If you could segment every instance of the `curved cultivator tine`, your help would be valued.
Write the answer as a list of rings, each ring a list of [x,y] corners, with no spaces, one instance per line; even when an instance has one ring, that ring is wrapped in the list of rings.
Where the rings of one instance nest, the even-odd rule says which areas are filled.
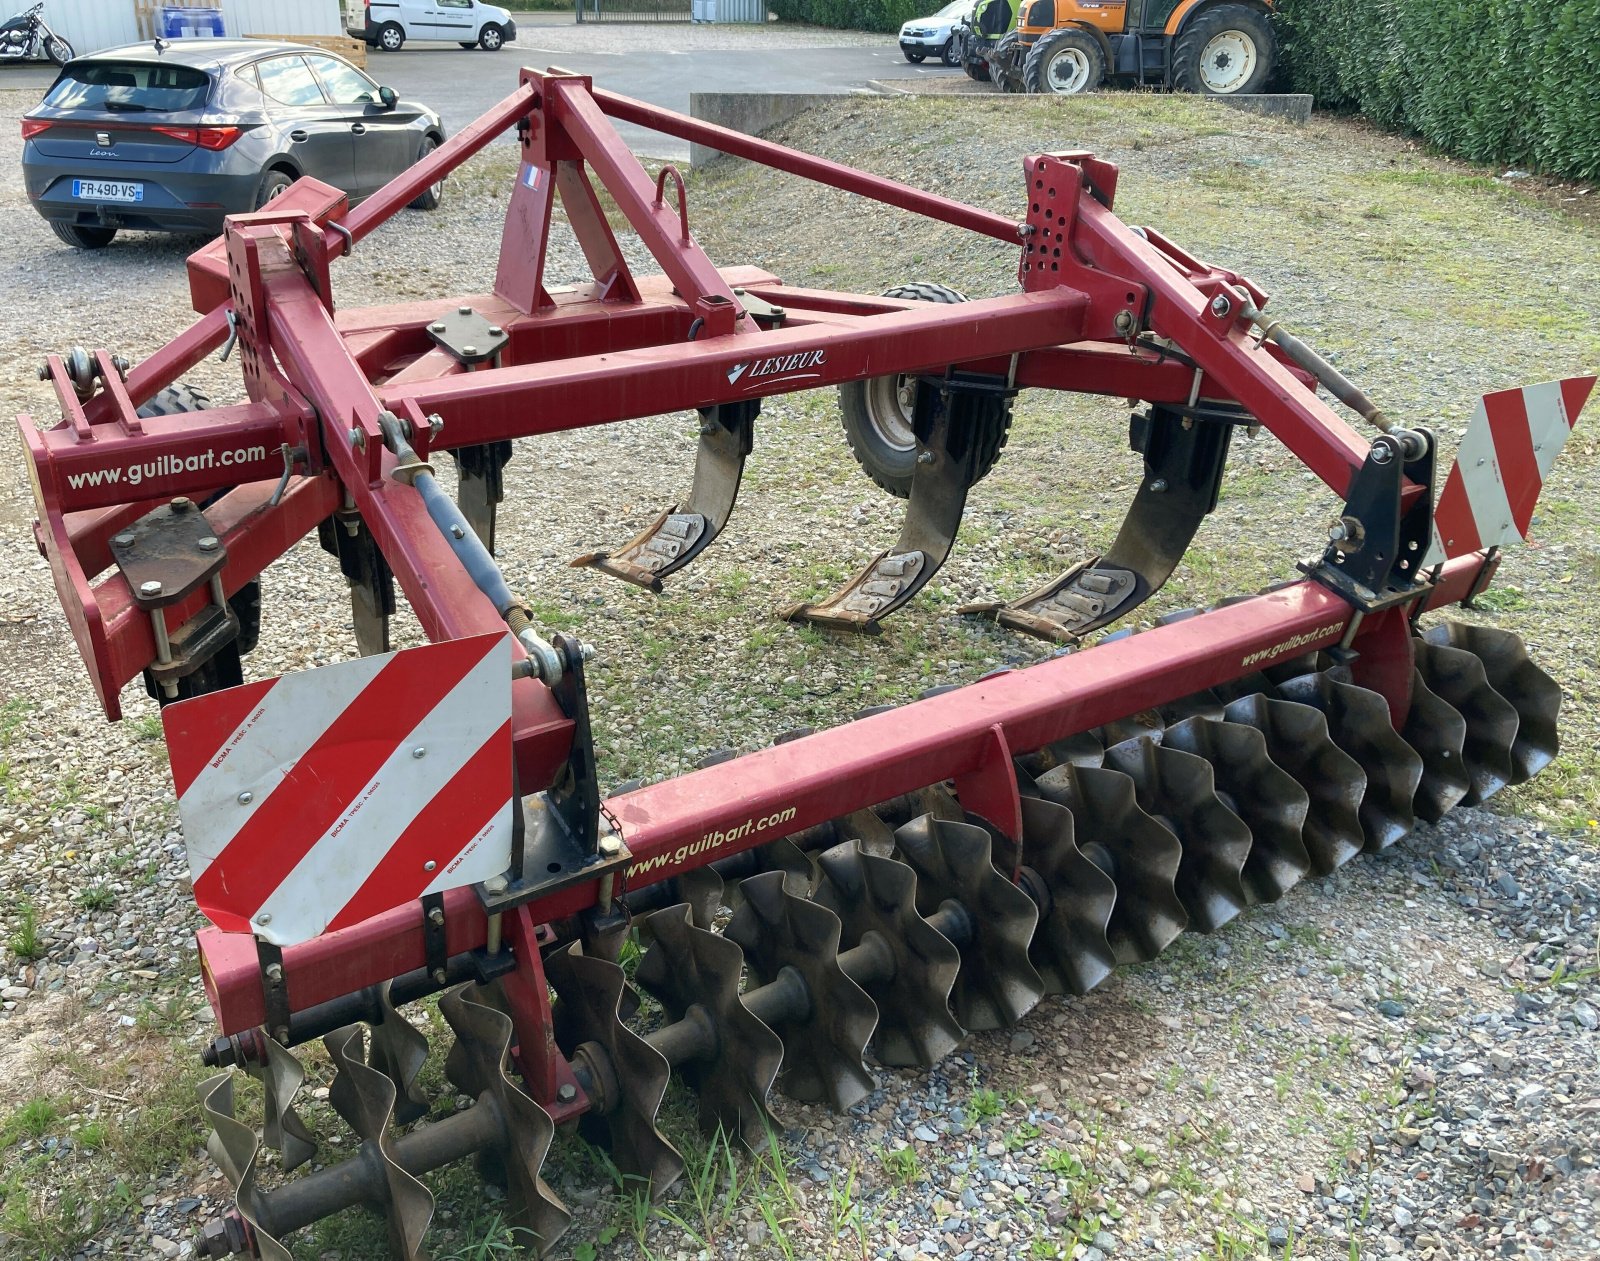
[[[419,1077],[428,1059],[427,1038],[396,1010],[391,1000],[391,982],[385,982],[377,987],[379,1008],[382,1014],[380,1022],[372,1026],[369,1044],[368,1064],[390,1078],[396,1089],[395,1121],[404,1126],[428,1114],[429,1104],[420,1087]]]
[[[293,1261],[292,1254],[267,1228],[261,1220],[257,1200],[258,1161],[261,1144],[254,1130],[234,1116],[233,1073],[223,1073],[202,1081],[198,1092],[201,1111],[212,1126],[206,1149],[229,1183],[236,1198],[236,1212],[247,1229],[240,1234],[254,1243],[257,1256],[263,1261]]]
[[[263,1059],[246,1061],[246,1072],[260,1081],[264,1087],[262,1144],[279,1152],[284,1170],[292,1170],[312,1159],[316,1153],[315,1141],[296,1111],[293,1102],[305,1079],[304,1067],[296,1057],[274,1039],[263,1035],[265,1054]]]

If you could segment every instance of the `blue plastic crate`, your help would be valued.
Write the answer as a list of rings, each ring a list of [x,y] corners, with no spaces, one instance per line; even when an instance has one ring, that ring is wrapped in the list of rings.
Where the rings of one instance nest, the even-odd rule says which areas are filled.
[[[172,39],[185,38],[220,38],[225,36],[223,13],[219,7],[196,7],[164,6],[162,10],[162,33],[164,38]]]

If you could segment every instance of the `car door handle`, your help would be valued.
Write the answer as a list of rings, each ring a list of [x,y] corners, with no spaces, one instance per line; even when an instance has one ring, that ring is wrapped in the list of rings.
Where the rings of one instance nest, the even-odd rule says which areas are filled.
[[[290,138],[292,142],[298,143],[305,142],[308,137],[308,133],[302,129],[295,129],[290,134]]]
[[[362,123],[354,123],[351,128],[352,133],[359,135],[364,134],[368,128]]]

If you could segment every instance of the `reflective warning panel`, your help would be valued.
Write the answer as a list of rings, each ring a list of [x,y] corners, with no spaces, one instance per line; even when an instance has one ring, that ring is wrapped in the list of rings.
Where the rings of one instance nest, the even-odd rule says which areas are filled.
[[[1467,429],[1435,510],[1433,542],[1422,564],[1426,566],[1492,546],[1503,547],[1524,541],[1546,476],[1570,434],[1597,380],[1593,377],[1581,377],[1492,393],[1484,397]]]
[[[475,883],[507,869],[512,844],[511,647],[509,635],[492,634],[367,657],[233,688],[167,706],[163,717],[196,901],[207,918],[226,931],[251,932],[277,945],[291,945],[347,926],[434,892]]]

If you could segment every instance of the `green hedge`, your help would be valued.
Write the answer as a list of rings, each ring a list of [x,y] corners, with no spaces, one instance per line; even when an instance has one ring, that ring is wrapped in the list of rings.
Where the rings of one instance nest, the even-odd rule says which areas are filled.
[[[1600,0],[1280,0],[1278,8],[1284,75],[1295,90],[1314,93],[1320,107],[1355,109],[1382,126],[1418,134],[1444,150],[1472,160],[1525,167],[1577,179],[1600,178]]]
[[[769,6],[780,20],[841,29],[852,29],[895,34],[905,22],[929,15],[941,7],[944,0],[769,0]]]

